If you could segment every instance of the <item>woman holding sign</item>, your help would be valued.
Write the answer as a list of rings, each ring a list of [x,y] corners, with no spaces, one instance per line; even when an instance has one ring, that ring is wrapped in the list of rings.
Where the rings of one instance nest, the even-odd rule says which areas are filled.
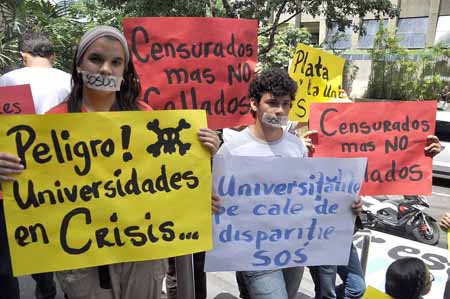
[[[67,101],[51,109],[49,113],[97,112],[118,111],[152,110],[147,104],[138,100],[141,90],[140,83],[134,68],[126,40],[122,33],[113,27],[105,26],[99,26],[85,33],[79,43],[75,55],[72,72],[72,89],[68,97]],[[57,276],[63,290],[69,299],[99,299],[108,298],[135,299],[160,298],[162,282],[166,272],[166,259],[147,261],[122,263],[90,268],[58,272]],[[18,158],[6,153],[0,153],[0,180],[14,180],[10,175],[20,173],[23,168]],[[201,129],[198,134],[203,145],[214,155],[219,145],[219,140],[216,134],[210,129]]]

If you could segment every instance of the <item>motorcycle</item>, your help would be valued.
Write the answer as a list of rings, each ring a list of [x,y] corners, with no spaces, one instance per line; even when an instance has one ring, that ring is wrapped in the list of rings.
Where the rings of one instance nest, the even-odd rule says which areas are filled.
[[[363,210],[361,218],[364,227],[383,232],[394,234],[402,237],[406,237],[413,240],[430,245],[436,245],[439,241],[439,228],[436,219],[422,211],[430,206],[426,198],[422,196],[404,196],[401,198],[392,198],[384,196],[362,196]]]

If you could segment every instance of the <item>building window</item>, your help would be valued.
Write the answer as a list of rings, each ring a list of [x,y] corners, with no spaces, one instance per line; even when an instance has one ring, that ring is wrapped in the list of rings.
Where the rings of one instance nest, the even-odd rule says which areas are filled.
[[[339,50],[347,49],[351,48],[352,42],[352,37],[353,31],[351,26],[346,27],[344,32],[342,32],[338,31],[338,26],[336,25],[329,29],[328,29],[326,37],[326,43],[325,48],[329,49],[331,48]]]
[[[366,49],[373,48],[374,41],[377,33],[379,29],[379,21],[381,20],[364,20],[363,22],[363,26],[366,30],[366,34],[361,36],[360,37],[358,43],[358,48]],[[386,28],[388,24],[388,20],[384,20],[384,27]]]
[[[409,18],[399,19],[398,27],[397,36],[400,40],[399,45],[405,48],[425,48],[426,42],[426,37],[428,26],[428,17],[422,17],[420,18]]]
[[[440,16],[438,19],[437,27],[436,32],[434,44],[440,43],[443,43],[445,46],[450,47],[450,16]]]
[[[310,45],[319,45],[319,34],[320,22],[305,22],[301,24],[302,28],[306,29],[311,35],[310,41]]]

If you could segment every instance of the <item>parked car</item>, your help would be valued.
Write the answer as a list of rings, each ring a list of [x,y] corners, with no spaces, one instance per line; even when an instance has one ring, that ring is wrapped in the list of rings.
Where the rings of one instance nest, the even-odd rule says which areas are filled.
[[[435,134],[439,137],[442,146],[442,150],[439,154],[434,157],[433,162],[433,176],[450,180],[450,111],[437,111],[436,122],[436,130]]]

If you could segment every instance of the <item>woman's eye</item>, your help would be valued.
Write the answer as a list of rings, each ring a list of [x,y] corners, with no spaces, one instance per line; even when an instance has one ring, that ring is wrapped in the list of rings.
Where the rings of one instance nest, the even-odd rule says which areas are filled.
[[[91,63],[92,62],[95,63],[99,63],[101,61],[99,57],[94,57],[96,56],[90,58]]]
[[[120,66],[122,64],[122,60],[115,60],[112,62],[114,66]]]

